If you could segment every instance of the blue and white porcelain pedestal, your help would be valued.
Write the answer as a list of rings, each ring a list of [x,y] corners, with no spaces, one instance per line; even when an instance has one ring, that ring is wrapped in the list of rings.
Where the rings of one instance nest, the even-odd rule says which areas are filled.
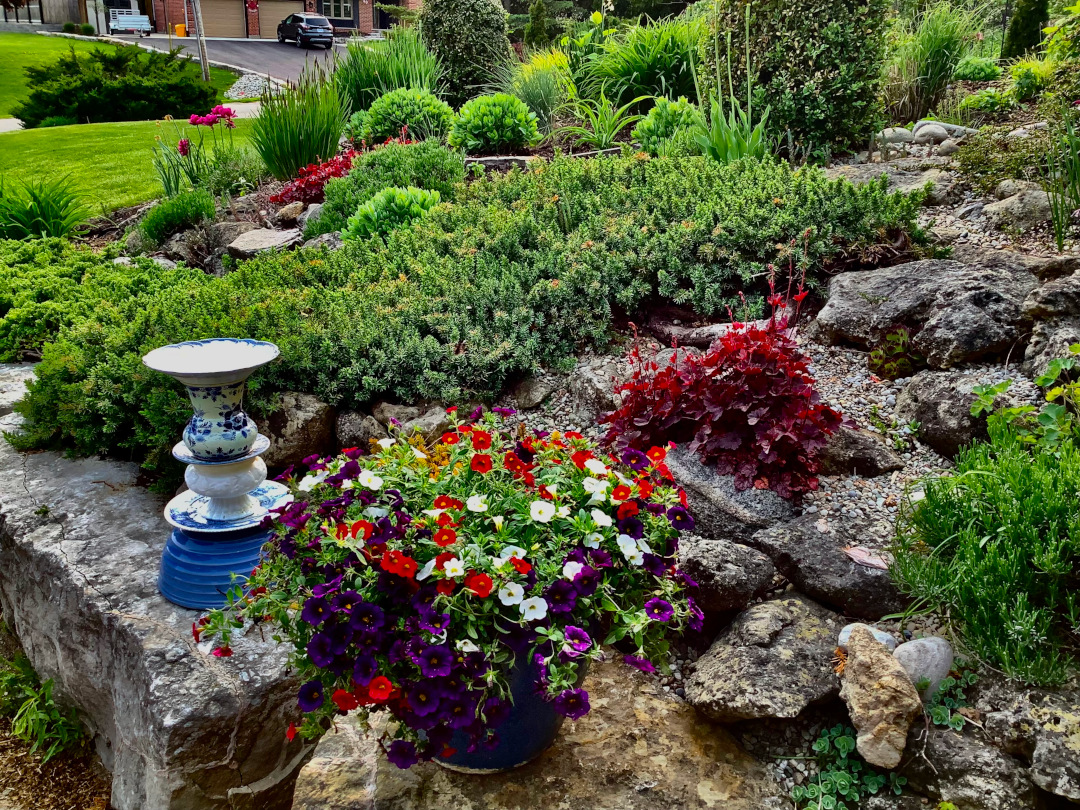
[[[165,518],[174,528],[164,551],[159,578],[159,590],[168,600],[187,608],[208,609],[225,605],[227,591],[246,578],[259,561],[261,549],[271,535],[262,525],[271,510],[287,503],[291,498],[285,485],[266,481],[267,469],[260,456],[269,448],[269,441],[241,408],[247,378],[258,368],[276,358],[279,350],[273,344],[254,340],[220,338],[169,345],[148,353],[142,360],[150,368],[175,377],[187,387],[194,413],[183,433],[183,441],[173,448],[174,458],[187,465],[184,477],[189,489],[173,498],[166,507]]]

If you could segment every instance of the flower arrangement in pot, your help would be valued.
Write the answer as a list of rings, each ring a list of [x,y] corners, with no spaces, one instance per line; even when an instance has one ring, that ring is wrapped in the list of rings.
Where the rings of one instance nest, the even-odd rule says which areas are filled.
[[[511,412],[479,414],[461,422],[451,408],[451,429],[430,446],[418,434],[373,442],[370,456],[355,447],[332,459],[310,458],[307,476],[291,479],[295,500],[273,517],[275,534],[262,563],[224,609],[203,617],[195,628],[196,637],[217,637],[216,655],[228,655],[230,638],[250,621],[274,623],[294,649],[293,663],[302,683],[297,699],[306,719],[289,733],[317,738],[335,717],[352,711],[389,713],[391,722],[380,724],[380,741],[391,762],[403,768],[427,759],[466,769],[504,770],[534,758],[554,740],[563,717],[577,719],[589,711],[589,696],[581,687],[588,661],[603,654],[600,645],[618,642],[627,663],[646,671],[666,669],[667,633],[700,627],[702,613],[685,591],[694,584],[673,564],[679,533],[694,525],[666,469],[662,447],[608,456],[579,434],[511,432],[504,420]]]

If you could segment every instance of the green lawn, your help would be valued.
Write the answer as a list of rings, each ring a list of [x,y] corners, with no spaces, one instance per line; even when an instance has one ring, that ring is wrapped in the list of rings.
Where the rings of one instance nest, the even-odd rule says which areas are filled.
[[[118,122],[27,130],[0,134],[0,176],[31,177],[70,175],[96,208],[101,206],[109,210],[146,201],[159,195],[161,190],[152,167],[151,152],[155,135],[159,134],[170,143],[176,142],[172,124],[152,122]],[[236,145],[246,144],[251,119],[240,119],[233,134]]]
[[[24,67],[42,65],[51,62],[74,47],[77,53],[87,52],[96,48],[120,47],[98,42],[88,42],[59,37],[49,37],[34,33],[0,33],[0,106],[0,118],[12,117],[12,110],[27,94]],[[235,74],[223,69],[210,67],[211,83],[217,91],[218,99],[236,80]]]

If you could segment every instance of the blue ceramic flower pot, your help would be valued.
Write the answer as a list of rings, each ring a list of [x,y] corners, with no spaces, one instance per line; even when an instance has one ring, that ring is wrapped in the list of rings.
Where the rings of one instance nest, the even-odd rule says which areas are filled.
[[[503,772],[522,766],[537,757],[555,741],[564,719],[536,690],[537,668],[531,661],[528,666],[516,666],[511,675],[510,685],[513,703],[506,721],[497,728],[498,742],[493,749],[468,752],[469,736],[458,730],[451,739],[450,746],[458,750],[450,757],[437,757],[434,761],[450,770],[479,774]],[[579,682],[583,680],[587,667],[587,660],[579,668],[580,675]]]

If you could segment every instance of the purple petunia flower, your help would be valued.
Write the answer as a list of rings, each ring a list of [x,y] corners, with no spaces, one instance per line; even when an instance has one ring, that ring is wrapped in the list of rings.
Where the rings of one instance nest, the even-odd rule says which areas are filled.
[[[496,414],[505,418],[512,416],[518,412],[513,409],[501,407],[496,406],[492,408],[492,412]]]
[[[625,663],[645,673],[655,673],[657,668],[647,659],[642,657],[631,655],[625,655],[623,659]]]
[[[662,622],[668,622],[674,617],[674,611],[670,603],[665,600],[657,598],[653,598],[645,603],[645,613],[651,620]]]
[[[703,628],[704,620],[704,613],[691,596],[687,598],[689,613],[688,625],[690,629],[696,632],[700,632]]]
[[[385,615],[382,609],[376,605],[369,603],[361,602],[354,605],[350,617],[350,624],[356,629],[369,630],[373,631],[379,629],[384,625]]]
[[[688,532],[693,530],[695,526],[695,521],[686,508],[680,505],[674,505],[667,512],[667,517],[673,528],[681,532]]]
[[[699,586],[698,582],[692,578],[682,570],[678,570],[678,577],[687,588],[698,588]]]
[[[354,665],[352,678],[355,683],[360,686],[368,686],[378,671],[378,665],[376,660],[373,656],[364,654],[357,657]]]
[[[658,578],[663,577],[666,567],[663,558],[655,554],[649,553],[643,554],[643,568],[649,573]]]
[[[565,689],[554,699],[554,709],[562,715],[572,720],[579,719],[589,712],[590,708],[588,693],[581,688]]]
[[[352,640],[354,635],[353,629],[347,624],[336,624],[328,629],[327,634],[331,641],[331,650],[334,655],[341,655],[345,652]]]
[[[617,521],[617,526],[620,532],[629,536],[636,540],[644,537],[644,524],[637,517],[631,516]]]
[[[589,553],[593,567],[600,569],[612,566],[611,554],[607,551],[602,549],[592,549]]]
[[[408,694],[408,705],[415,714],[420,717],[429,716],[439,708],[440,700],[437,688],[433,683],[422,681],[410,687]]]
[[[544,591],[544,597],[552,613],[569,613],[575,608],[577,599],[577,591],[573,583],[564,579],[558,579]]]
[[[496,697],[491,697],[486,700],[483,707],[483,712],[485,719],[485,723],[488,728],[495,728],[503,723],[509,718],[511,707],[510,702]]]
[[[320,632],[313,635],[306,648],[308,655],[312,662],[316,667],[323,668],[329,667],[334,658],[333,645],[333,640],[329,633]]]
[[[361,598],[357,592],[353,591],[345,591],[333,598],[332,605],[334,610],[340,612],[350,615],[355,607],[361,602]]]
[[[594,568],[586,564],[578,573],[573,580],[573,584],[576,589],[579,596],[584,597],[592,596],[596,592],[601,579],[599,572]]]
[[[461,699],[457,699],[449,702],[443,701],[441,707],[441,713],[446,719],[446,723],[450,728],[457,729],[465,728],[475,720],[475,704]]]
[[[429,645],[422,650],[417,658],[417,662],[423,675],[429,678],[449,675],[453,664],[454,657],[450,648],[444,645]]]
[[[420,628],[434,634],[438,634],[447,628],[450,622],[450,615],[446,613],[441,613],[426,607],[421,609],[419,619]]]
[[[408,769],[414,765],[420,760],[414,743],[407,740],[395,740],[389,747],[387,751],[387,759],[393,764],[400,769]]]
[[[332,611],[328,602],[323,597],[310,597],[305,602],[301,614],[301,619],[307,623],[314,627],[318,627],[330,616]]]
[[[325,698],[325,691],[322,683],[317,680],[312,680],[302,685],[298,694],[298,704],[300,709],[305,712],[310,712],[315,711],[323,705]]]
[[[650,502],[645,504],[645,507],[648,512],[653,515],[662,515],[665,511],[664,505],[660,503],[654,503]]]
[[[575,652],[582,653],[586,652],[592,647],[592,640],[588,633],[581,628],[571,625],[567,625],[564,631],[564,636],[566,641]]]
[[[466,677],[478,680],[484,677],[489,670],[489,666],[482,652],[471,652],[466,655],[461,665],[461,671]]]
[[[634,471],[642,471],[648,468],[650,462],[647,456],[639,450],[628,448],[623,451],[621,458],[624,464]]]

